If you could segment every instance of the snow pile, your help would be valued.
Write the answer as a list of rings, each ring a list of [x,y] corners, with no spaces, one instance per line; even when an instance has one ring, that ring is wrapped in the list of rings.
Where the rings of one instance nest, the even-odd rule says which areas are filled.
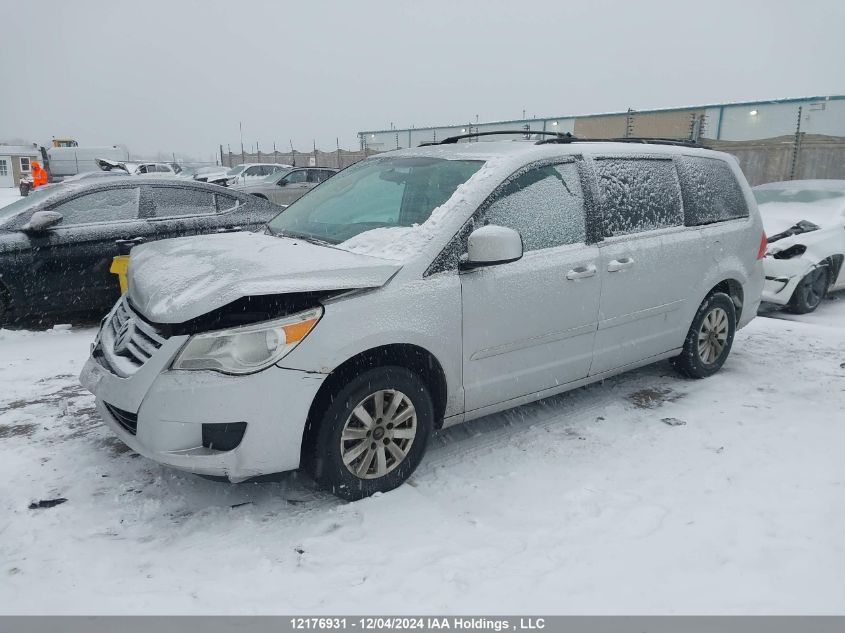
[[[18,188],[0,188],[0,208],[2,208],[14,202],[15,202],[21,198]]]

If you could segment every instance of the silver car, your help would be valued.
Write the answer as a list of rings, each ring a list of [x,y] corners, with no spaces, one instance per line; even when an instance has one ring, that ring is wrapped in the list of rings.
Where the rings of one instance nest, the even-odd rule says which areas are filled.
[[[171,240],[135,247],[129,267],[129,292],[104,320],[81,378],[105,423],[132,449],[160,463],[195,473],[241,481],[260,475],[302,468],[322,486],[349,500],[400,486],[420,463],[431,434],[436,430],[576,388],[666,358],[683,375],[700,379],[718,371],[729,355],[736,330],[754,319],[762,292],[765,238],[754,198],[733,157],[699,148],[653,144],[578,142],[560,138],[555,142],[448,143],[381,154],[349,167],[278,215],[263,234],[236,233]]]
[[[306,168],[294,168],[284,169],[259,180],[255,180],[243,185],[234,185],[232,188],[243,193],[248,193],[267,200],[281,206],[288,206],[307,193],[312,189],[335,174],[338,170],[330,168],[322,168],[308,167]]]

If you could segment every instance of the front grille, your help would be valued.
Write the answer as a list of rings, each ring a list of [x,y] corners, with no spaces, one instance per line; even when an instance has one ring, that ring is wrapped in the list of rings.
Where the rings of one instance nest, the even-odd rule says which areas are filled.
[[[107,403],[104,403],[106,408],[112,416],[122,428],[132,435],[136,435],[137,431],[137,414],[130,413],[117,408]]]
[[[110,321],[106,326],[109,330],[111,342],[111,351],[114,355],[127,360],[133,371],[139,368],[151,358],[165,342],[166,338],[152,325],[147,322],[131,308],[124,296],[118,303]],[[122,374],[131,373],[122,370]],[[112,361],[111,365],[117,365]]]

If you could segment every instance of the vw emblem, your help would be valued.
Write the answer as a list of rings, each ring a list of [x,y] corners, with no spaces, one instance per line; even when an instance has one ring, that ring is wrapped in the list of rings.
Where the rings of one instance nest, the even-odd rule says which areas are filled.
[[[121,326],[116,335],[114,343],[114,350],[117,355],[127,355],[129,351],[128,348],[129,341],[131,340],[134,333],[134,323],[132,318],[128,318]]]

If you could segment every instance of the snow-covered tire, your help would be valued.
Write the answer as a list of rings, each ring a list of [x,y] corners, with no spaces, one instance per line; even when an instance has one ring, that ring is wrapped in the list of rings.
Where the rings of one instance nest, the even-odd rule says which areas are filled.
[[[692,378],[703,378],[713,375],[722,367],[730,352],[736,329],[736,312],[732,299],[726,294],[718,292],[707,296],[696,313],[684,343],[682,353],[671,360],[673,367],[682,375]]]
[[[420,377],[406,368],[394,366],[372,368],[355,376],[317,408],[314,417],[314,432],[309,434],[303,455],[303,468],[323,488],[344,499],[355,500],[396,488],[408,478],[421,461],[434,426],[434,409],[428,388]]]
[[[799,283],[786,307],[786,311],[796,314],[807,314],[816,310],[826,295],[830,284],[829,268],[825,265],[820,265],[809,272]]]

